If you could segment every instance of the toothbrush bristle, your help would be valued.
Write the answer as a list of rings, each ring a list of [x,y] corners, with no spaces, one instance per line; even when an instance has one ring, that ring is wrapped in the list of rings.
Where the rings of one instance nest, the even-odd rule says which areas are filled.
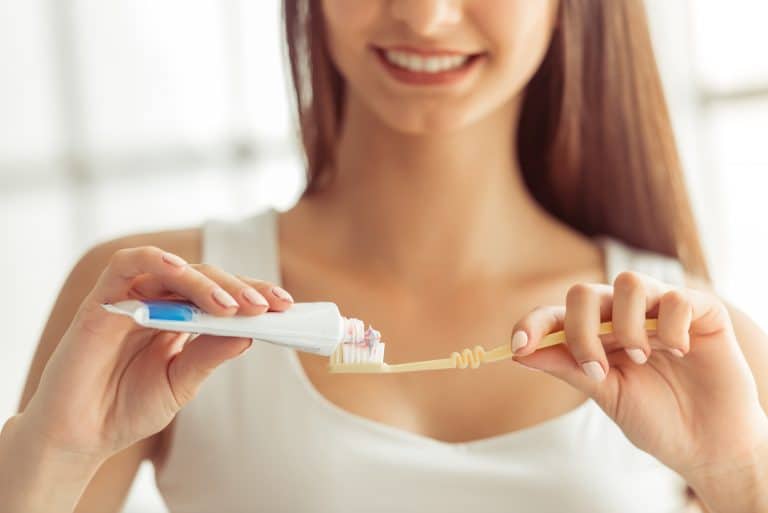
[[[364,363],[383,363],[384,359],[384,348],[385,344],[379,343],[369,346],[365,344],[357,344],[345,343],[341,345],[342,354],[341,363],[349,364]]]
[[[384,362],[384,356],[385,344],[381,342],[381,333],[369,326],[367,330],[363,330],[364,324],[357,323],[348,339],[340,344],[331,356],[329,367],[332,372],[381,372],[386,370],[387,366]]]

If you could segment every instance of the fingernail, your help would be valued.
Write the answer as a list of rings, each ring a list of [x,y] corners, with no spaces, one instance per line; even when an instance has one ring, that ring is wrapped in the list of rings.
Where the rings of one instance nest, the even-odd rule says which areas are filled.
[[[290,294],[282,288],[277,286],[274,286],[271,291],[274,295],[280,299],[291,302],[294,302],[294,300]]]
[[[526,332],[522,330],[517,330],[513,335],[511,342],[511,351],[514,353],[526,345],[528,341],[528,337]]]
[[[647,361],[647,357],[645,353],[642,349],[638,348],[625,348],[625,351],[633,362],[637,364],[642,364]]]
[[[253,289],[248,288],[244,290],[243,296],[251,303],[257,306],[269,306],[269,304],[265,298],[259,293]]]
[[[231,307],[237,307],[238,305],[234,298],[222,289],[218,288],[214,290],[213,295],[214,299],[221,305],[228,308]]]
[[[165,252],[162,256],[163,261],[177,267],[182,267],[188,264],[186,261],[180,257],[176,255],[171,253]]]
[[[683,352],[680,350],[676,348],[672,348],[674,349],[669,349],[668,351],[677,357],[682,358],[685,356]]]
[[[602,367],[598,361],[589,361],[581,364],[582,368],[586,375],[595,380],[600,382],[604,379],[606,375]]]

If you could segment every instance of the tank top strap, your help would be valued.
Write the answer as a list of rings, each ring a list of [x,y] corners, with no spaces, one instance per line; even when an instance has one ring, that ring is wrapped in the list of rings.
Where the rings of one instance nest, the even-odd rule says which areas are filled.
[[[619,273],[626,270],[646,274],[666,283],[678,286],[685,286],[685,268],[678,259],[656,252],[632,246],[616,237],[602,234],[592,238],[602,247],[605,261],[605,271],[608,283],[612,283]]]

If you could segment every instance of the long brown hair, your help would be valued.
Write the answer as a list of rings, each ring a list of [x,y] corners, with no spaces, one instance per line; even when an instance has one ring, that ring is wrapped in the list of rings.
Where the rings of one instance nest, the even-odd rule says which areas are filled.
[[[521,169],[531,194],[546,210],[586,235],[607,234],[635,246],[678,258],[689,273],[711,282],[711,278],[692,211],[651,42],[643,0],[560,0],[557,26],[545,58],[527,87],[519,123],[517,146]],[[307,196],[320,188],[333,170],[335,146],[342,119],[344,81],[331,60],[326,42],[325,27],[319,0],[283,0],[286,40],[296,98],[296,105],[307,164]]]

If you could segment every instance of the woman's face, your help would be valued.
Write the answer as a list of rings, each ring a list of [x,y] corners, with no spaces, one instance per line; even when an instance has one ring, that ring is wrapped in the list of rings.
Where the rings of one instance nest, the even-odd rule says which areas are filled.
[[[478,120],[505,106],[518,97],[539,66],[547,50],[555,24],[558,0],[322,0],[332,60],[347,83],[347,92],[373,112],[388,125],[399,131],[420,134],[454,129]]]

